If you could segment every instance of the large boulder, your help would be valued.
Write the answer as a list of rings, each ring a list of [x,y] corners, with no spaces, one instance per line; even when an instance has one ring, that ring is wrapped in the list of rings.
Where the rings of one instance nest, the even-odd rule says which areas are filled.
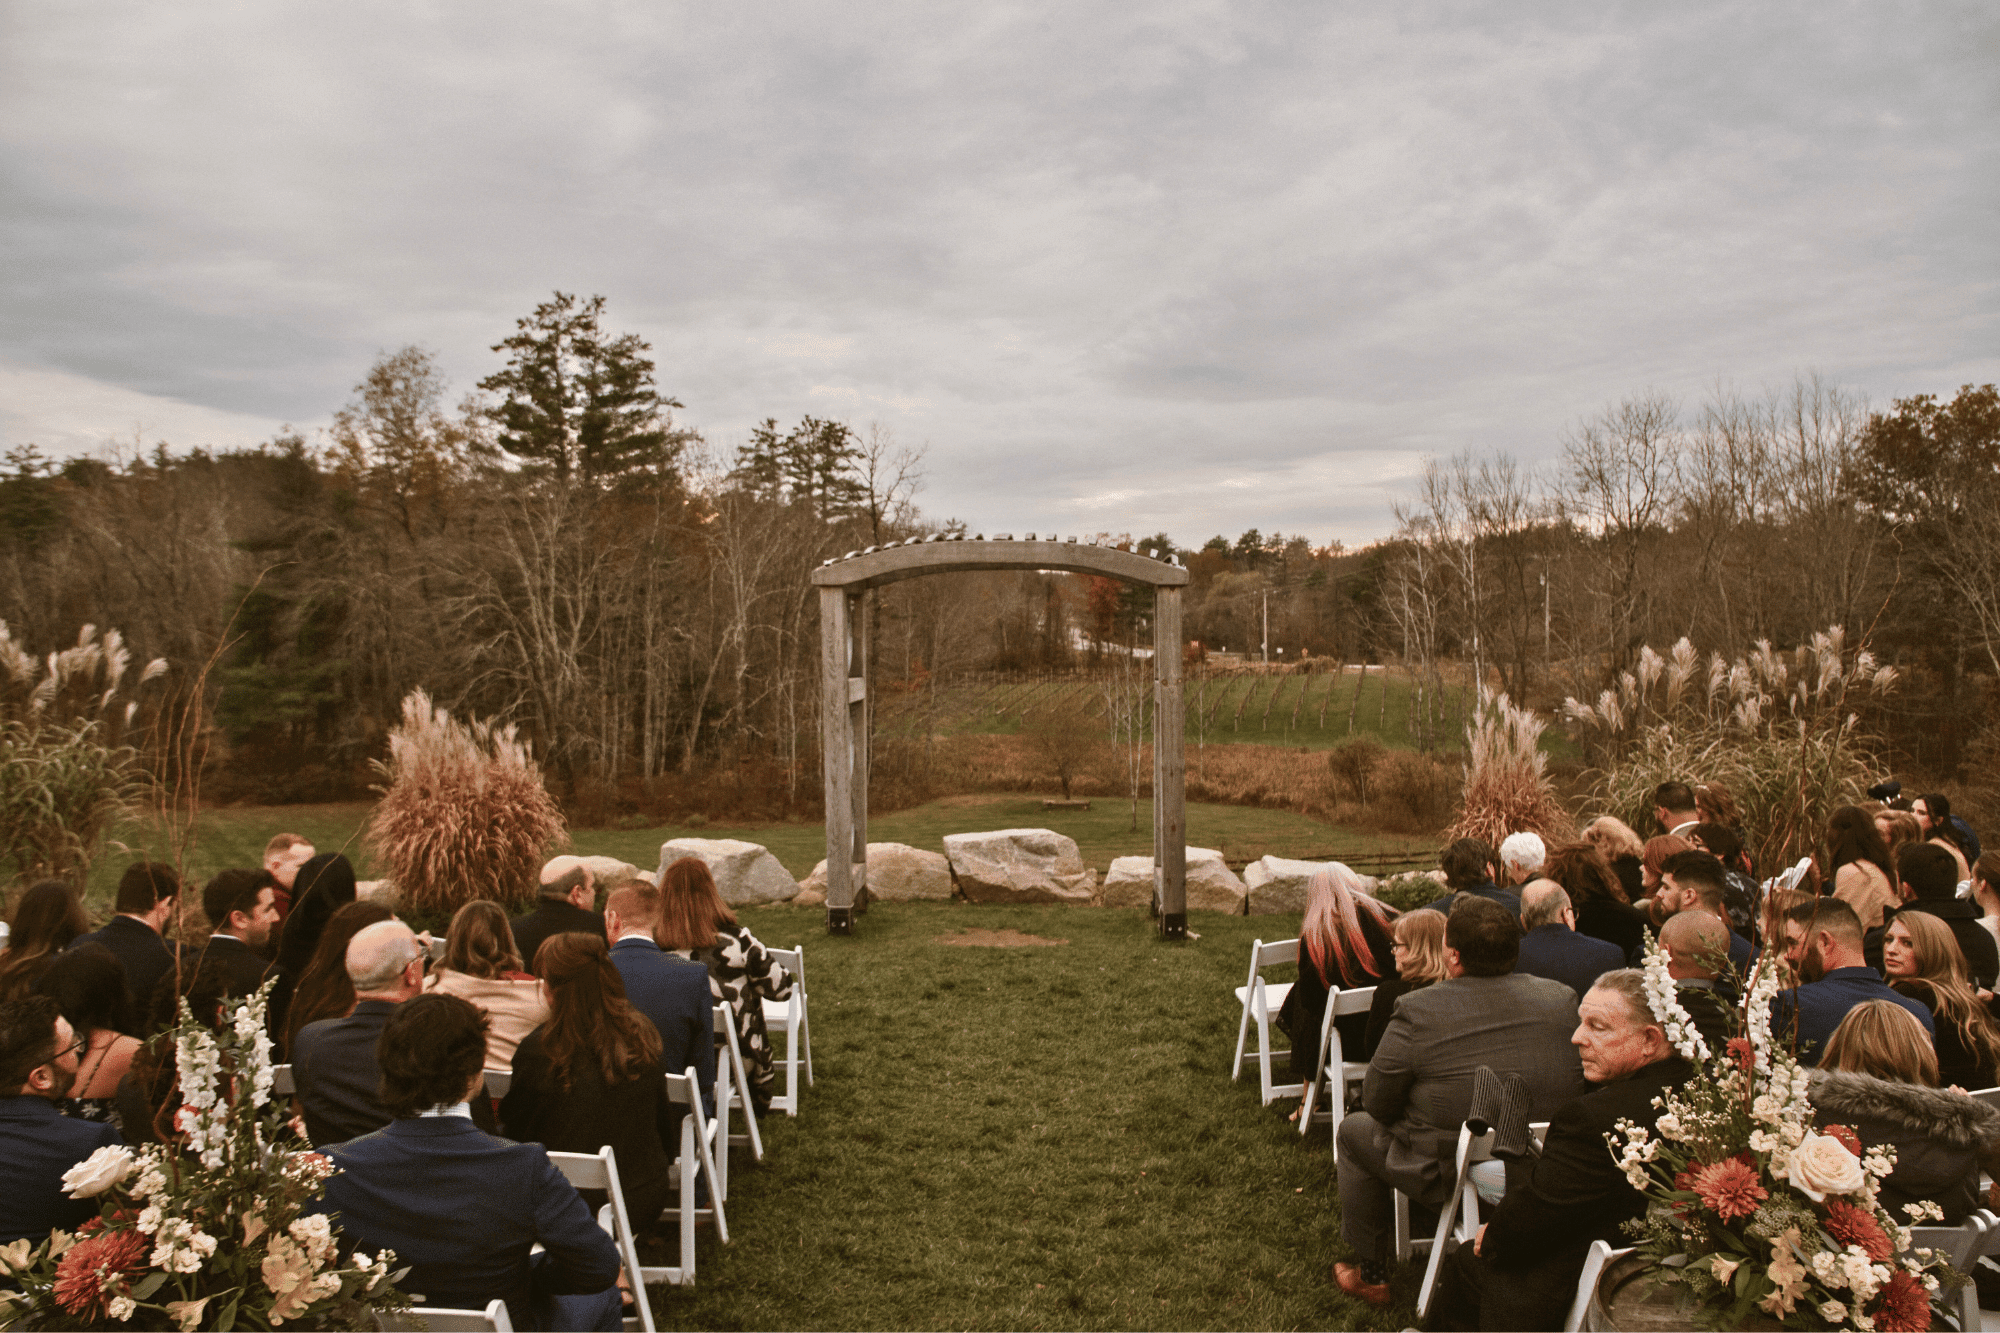
[[[944,900],[952,897],[953,885],[949,863],[945,856],[899,843],[884,842],[867,844],[866,880],[870,899],[878,901]],[[827,884],[827,862],[821,859],[807,879],[800,883],[801,894],[817,893],[817,901],[823,902]]]
[[[1231,871],[1218,850],[1192,847],[1186,849],[1186,905],[1188,909],[1243,915],[1247,885]],[[1119,857],[1112,862],[1103,884],[1100,900],[1105,907],[1149,907],[1153,892],[1154,858],[1147,856]]]
[[[1333,863],[1294,860],[1267,855],[1247,866],[1243,877],[1247,888],[1249,914],[1302,914],[1306,907],[1308,883],[1314,875],[1330,868]]]
[[[1048,829],[1008,829],[995,831],[946,835],[943,840],[952,878],[959,892],[969,901],[1032,903],[1062,902],[1087,903],[1094,898],[1095,872],[1082,863],[1075,840]]]
[[[724,901],[732,906],[792,900],[799,891],[799,884],[763,845],[732,839],[678,838],[661,844],[661,867],[683,857],[693,857],[707,864]]]
[[[595,855],[577,857],[581,864],[590,870],[595,885],[601,892],[606,886],[629,882],[635,878],[651,878],[650,874],[619,858],[608,856]]]

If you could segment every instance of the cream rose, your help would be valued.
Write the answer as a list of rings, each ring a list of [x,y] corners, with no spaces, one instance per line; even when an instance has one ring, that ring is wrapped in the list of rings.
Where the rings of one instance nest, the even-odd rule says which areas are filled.
[[[123,1146],[106,1146],[98,1149],[87,1159],[66,1171],[61,1179],[67,1195],[76,1199],[94,1197],[121,1183],[136,1171],[136,1159],[131,1149]]]
[[[1808,1132],[1790,1155],[1788,1174],[1791,1183],[1816,1202],[1823,1202],[1828,1195],[1846,1195],[1860,1191],[1866,1182],[1861,1162],[1840,1140],[1831,1136]]]

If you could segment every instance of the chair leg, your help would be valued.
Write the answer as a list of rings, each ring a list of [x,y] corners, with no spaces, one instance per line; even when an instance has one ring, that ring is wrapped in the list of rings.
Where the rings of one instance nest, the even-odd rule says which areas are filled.
[[[1394,1251],[1398,1263],[1406,1262],[1415,1255],[1415,1246],[1411,1235],[1410,1206],[1408,1197],[1401,1190],[1394,1190],[1392,1203]]]
[[[1231,1081],[1237,1081],[1240,1077],[1246,1049],[1248,1031],[1251,1018],[1251,1008],[1256,992],[1256,977],[1253,969],[1250,984],[1246,989],[1239,1026],[1239,1033],[1232,1066]]]

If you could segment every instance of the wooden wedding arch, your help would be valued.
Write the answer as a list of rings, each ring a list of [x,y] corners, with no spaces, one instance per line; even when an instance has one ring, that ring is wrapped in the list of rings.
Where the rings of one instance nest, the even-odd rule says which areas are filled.
[[[866,883],[868,756],[868,596],[873,588],[923,575],[1014,570],[1088,573],[1152,587],[1155,679],[1154,792],[1154,905],[1163,939],[1186,938],[1185,868],[1186,864],[1184,729],[1181,590],[1189,580],[1188,571],[1168,558],[1067,538],[966,537],[962,535],[911,539],[826,561],[811,577],[820,590],[822,710],[827,859],[827,928],[830,934],[851,934],[856,896]]]

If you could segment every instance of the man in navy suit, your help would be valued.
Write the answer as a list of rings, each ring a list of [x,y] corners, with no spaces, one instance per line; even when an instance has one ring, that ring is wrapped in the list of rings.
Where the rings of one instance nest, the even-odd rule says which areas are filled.
[[[64,1192],[61,1176],[101,1147],[120,1144],[120,1136],[111,1125],[61,1116],[55,1103],[69,1094],[78,1072],[80,1043],[50,997],[36,996],[0,1005],[0,1134],[0,1245],[27,1238],[39,1244],[54,1227],[72,1230],[99,1213],[97,1198],[71,1199]]]
[[[1881,974],[1865,964],[1862,925],[1853,908],[1838,898],[1824,897],[1796,904],[1785,915],[1786,959],[1794,965],[1803,984],[1795,989],[1780,991],[1772,1000],[1773,1036],[1780,1041],[1795,1038],[1799,1063],[1816,1067],[1829,1039],[1850,1010],[1866,1000],[1885,999],[1910,1011],[1929,1035],[1934,1033],[1934,1020],[1928,1006],[1885,985]]]
[[[400,1286],[435,1307],[478,1309],[500,1297],[518,1329],[620,1330],[619,1255],[583,1201],[538,1144],[520,1144],[486,1134],[470,1120],[469,1099],[482,1096],[487,1020],[473,1005],[455,996],[433,992],[396,1007],[381,1033],[377,1054],[383,1103],[395,1116],[386,1127],[327,1150],[342,1172],[327,1182],[324,1199],[353,1245],[372,1254],[386,1248],[411,1269]]]
[[[1624,967],[1624,955],[1616,945],[1576,932],[1574,908],[1566,891],[1552,880],[1535,880],[1522,888],[1522,935],[1515,971],[1556,980],[1570,987],[1580,1002],[1601,975]]]
[[[105,945],[121,961],[133,1006],[131,1012],[133,1028],[127,1035],[142,1036],[155,988],[162,977],[175,969],[178,946],[168,946],[162,932],[178,906],[182,885],[177,873],[168,865],[140,860],[127,867],[119,882],[113,916],[102,928],[78,937],[70,948],[93,942]]]
[[[603,916],[607,938],[613,941],[609,954],[622,979],[629,1001],[653,1022],[662,1040],[662,1065],[668,1072],[679,1073],[694,1065],[706,1112],[713,1116],[713,1091],[716,1069],[712,998],[707,967],[660,950],[653,937],[661,915],[660,890],[641,879],[617,887],[608,895]]]
[[[275,886],[263,870],[230,869],[219,872],[203,889],[203,906],[214,934],[186,963],[191,974],[206,962],[215,962],[226,979],[225,996],[231,998],[253,995],[270,976],[278,979],[268,1002],[267,1027],[275,1036],[285,1031],[285,1016],[295,978],[282,966],[265,956],[280,919],[275,901]]]
[[[307,1023],[293,1039],[294,1080],[308,1135],[314,1144],[322,1147],[374,1131],[389,1122],[394,1114],[380,1102],[377,1048],[382,1032],[397,1007],[421,994],[425,962],[423,950],[406,923],[392,920],[373,923],[355,934],[345,954],[345,965],[356,994],[356,1005],[348,1016]]]

